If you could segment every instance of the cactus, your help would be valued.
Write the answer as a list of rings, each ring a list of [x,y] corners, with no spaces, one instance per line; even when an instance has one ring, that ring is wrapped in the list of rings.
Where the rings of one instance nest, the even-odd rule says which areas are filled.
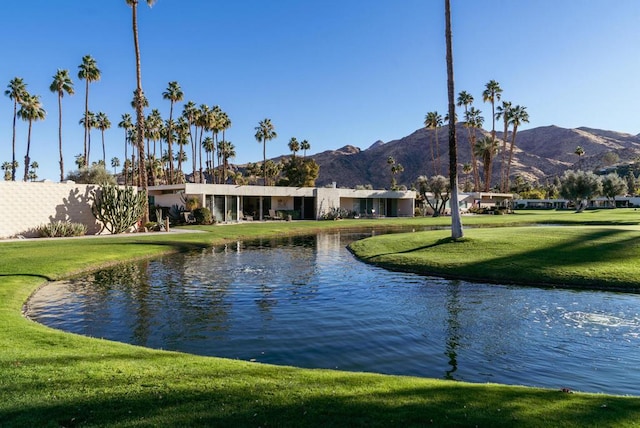
[[[119,234],[127,231],[138,222],[142,216],[145,205],[145,192],[136,192],[133,187],[128,186],[123,188],[113,185],[103,185],[99,192],[93,194],[92,213],[104,226],[111,234]]]

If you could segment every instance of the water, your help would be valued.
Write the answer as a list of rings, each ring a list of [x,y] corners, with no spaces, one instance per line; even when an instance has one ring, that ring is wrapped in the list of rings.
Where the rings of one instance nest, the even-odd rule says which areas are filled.
[[[308,237],[238,243],[194,253],[170,255],[156,260],[119,266],[78,279],[51,284],[41,289],[30,301],[28,316],[42,323],[62,330],[150,347],[275,364],[441,378],[475,382],[493,382],[610,393],[640,395],[640,296],[631,294],[561,290],[479,284],[388,271],[358,262],[344,247],[362,234],[341,232]]]

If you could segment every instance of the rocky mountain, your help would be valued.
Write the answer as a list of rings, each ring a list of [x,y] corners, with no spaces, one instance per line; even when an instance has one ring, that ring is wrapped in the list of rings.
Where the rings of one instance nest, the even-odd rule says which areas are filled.
[[[396,176],[397,183],[409,186],[421,175],[432,176],[436,171],[447,176],[448,166],[448,129],[446,125],[437,130],[438,145],[434,145],[436,130],[421,128],[403,138],[387,142],[377,141],[365,150],[349,145],[310,156],[320,165],[320,174],[316,185],[321,186],[336,182],[339,187],[352,187],[370,184],[375,188],[389,188],[391,181],[391,174],[387,159],[391,156],[404,167],[404,171]],[[584,127],[571,129],[554,126],[545,126],[517,132],[516,145],[511,170],[512,177],[518,175],[528,180],[540,180],[562,174],[567,168],[591,170],[605,167],[617,162],[628,162],[640,156],[640,136]],[[468,129],[458,123],[456,130],[458,142],[458,159],[460,165],[470,162],[471,154]],[[500,153],[494,161],[492,180],[495,184],[499,179]],[[491,134],[485,130],[475,130],[478,139]],[[577,145],[584,149],[584,156],[575,155]],[[497,136],[502,147],[502,133],[498,132]],[[430,152],[434,148],[435,163]],[[460,168],[459,175],[464,177]],[[508,141],[512,138],[509,132]]]

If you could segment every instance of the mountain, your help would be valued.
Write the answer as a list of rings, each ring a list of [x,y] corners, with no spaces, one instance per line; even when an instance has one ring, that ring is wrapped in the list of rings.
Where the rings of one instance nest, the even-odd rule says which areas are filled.
[[[562,174],[567,168],[591,170],[605,167],[613,163],[630,161],[640,156],[640,136],[585,127],[570,129],[554,126],[547,126],[518,131],[511,170],[512,176],[520,175],[527,180],[540,180]],[[339,187],[351,187],[370,184],[375,188],[389,188],[391,181],[390,167],[387,163],[387,158],[392,157],[404,167],[404,171],[396,176],[397,183],[409,186],[421,175],[432,176],[435,172],[431,154],[431,147],[437,131],[430,129],[420,128],[409,135],[389,142],[376,141],[369,148],[362,150],[352,145],[346,145],[339,149],[326,151],[311,156],[320,166],[320,174],[316,183],[319,187],[336,182]],[[439,157],[434,148],[435,166],[443,176],[448,174],[448,126],[443,126],[437,130]],[[468,129],[457,123],[458,159],[460,165],[470,162],[471,154]],[[499,179],[501,153],[494,160],[492,183],[496,183]],[[477,138],[490,135],[489,130],[475,130]],[[581,146],[586,154],[580,157],[574,153],[577,146]],[[502,133],[498,131],[496,136],[502,145]],[[460,170],[460,178],[465,177]],[[509,132],[508,143],[512,137]]]

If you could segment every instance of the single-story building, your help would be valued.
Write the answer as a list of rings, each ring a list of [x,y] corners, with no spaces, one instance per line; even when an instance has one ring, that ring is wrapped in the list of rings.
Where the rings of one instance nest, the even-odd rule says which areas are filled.
[[[361,190],[334,188],[261,186],[253,185],[183,183],[183,184],[152,186],[148,189],[151,204],[160,207],[184,206],[187,198],[196,198],[200,206],[209,208],[218,222],[235,222],[245,220],[260,220],[271,216],[275,212],[283,213],[295,219],[321,219],[328,214],[337,210],[350,213],[356,216],[381,217],[413,217],[416,191],[369,190]]]

